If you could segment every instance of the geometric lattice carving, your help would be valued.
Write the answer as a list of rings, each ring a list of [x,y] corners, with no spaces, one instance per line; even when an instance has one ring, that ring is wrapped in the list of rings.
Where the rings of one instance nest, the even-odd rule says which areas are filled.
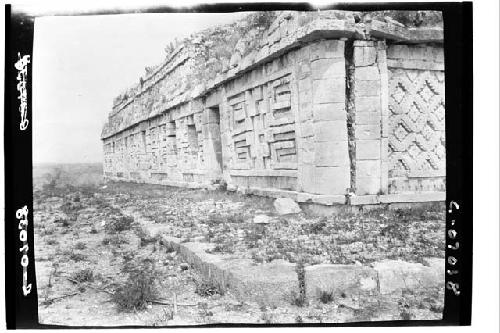
[[[427,178],[440,177],[441,181],[437,179],[426,181],[427,188],[419,190],[444,190],[445,162],[445,113],[444,90],[444,75],[441,71],[399,69],[390,69],[389,90],[390,94],[389,99],[389,178],[390,192],[394,193],[412,189],[407,186],[422,187],[422,181],[411,178]]]
[[[231,169],[254,169],[258,170],[273,169],[297,169],[297,157],[295,125],[295,117],[291,107],[291,98],[290,75],[288,75],[269,81],[262,85],[253,88],[228,98],[228,104],[232,117],[230,123],[232,140],[230,149],[234,151]]]

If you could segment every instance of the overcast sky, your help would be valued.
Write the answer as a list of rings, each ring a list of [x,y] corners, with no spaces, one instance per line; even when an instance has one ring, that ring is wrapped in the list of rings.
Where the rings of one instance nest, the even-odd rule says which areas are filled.
[[[164,47],[175,38],[181,39],[188,36],[192,33],[214,25],[230,23],[246,13],[229,13],[211,14],[207,13],[185,14],[171,13],[169,14],[137,14],[90,16],[42,17],[35,20],[33,70],[33,163],[50,162],[72,163],[77,162],[102,162],[102,150],[100,135],[103,124],[111,108],[113,98],[125,89],[138,82],[140,76],[144,74],[144,67],[160,63],[165,58]]]

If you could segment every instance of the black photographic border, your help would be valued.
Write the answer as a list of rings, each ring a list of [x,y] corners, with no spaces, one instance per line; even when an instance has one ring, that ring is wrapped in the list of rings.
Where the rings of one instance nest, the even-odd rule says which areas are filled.
[[[445,3],[416,2],[412,3],[366,3],[338,4],[321,8],[328,9],[363,11],[378,10],[442,10],[444,23],[445,76],[446,170],[446,211],[446,270],[456,270],[459,274],[452,275],[446,274],[445,303],[442,320],[379,321],[332,324],[216,324],[193,326],[168,326],[175,327],[317,327],[424,326],[471,325],[472,281],[472,106],[473,97],[472,68],[472,2],[449,2]],[[63,326],[38,324],[38,307],[33,238],[32,121],[32,64],[37,61],[33,56],[34,21],[37,16],[14,11],[11,5],[5,5],[5,93],[4,110],[5,202],[5,299],[7,329],[32,328],[44,329],[54,328],[146,328],[142,326],[123,326],[119,327],[99,326]],[[179,8],[164,6],[119,10],[114,9],[90,11],[78,13],[60,11],[49,15],[90,15],[142,13],[189,12],[216,12],[294,10],[304,11],[317,10],[309,3],[218,3]],[[19,104],[16,77],[18,73],[14,65],[18,60],[18,53],[30,56],[27,73],[27,109],[28,129],[22,132],[19,128]],[[28,283],[32,284],[31,293],[23,297],[21,258],[18,223],[16,211],[26,205],[28,209]],[[457,250],[451,249],[447,245],[454,245],[457,240],[461,245]],[[449,230],[456,230],[456,238],[449,237]],[[450,282],[454,285],[461,292],[457,296]]]

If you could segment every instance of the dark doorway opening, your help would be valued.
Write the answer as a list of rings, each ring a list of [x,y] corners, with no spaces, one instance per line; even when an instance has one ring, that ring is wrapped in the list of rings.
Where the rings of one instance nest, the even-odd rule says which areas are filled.
[[[219,167],[222,172],[223,169],[222,146],[221,140],[220,119],[220,113],[219,106],[209,107],[209,119],[210,135],[213,145],[216,159]]]

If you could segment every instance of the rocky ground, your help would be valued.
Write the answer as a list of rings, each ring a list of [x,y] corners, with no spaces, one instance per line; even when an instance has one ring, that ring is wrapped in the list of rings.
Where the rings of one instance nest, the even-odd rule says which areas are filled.
[[[399,259],[411,262],[421,262],[426,257],[444,257],[445,241],[445,210],[442,204],[427,205],[421,208],[389,210],[382,208],[372,210],[359,214],[345,212],[333,214],[329,216],[317,216],[305,213],[278,215],[271,199],[224,192],[209,192],[178,189],[161,190],[159,195],[148,185],[135,186],[133,192],[128,191],[129,184],[117,183],[107,191],[116,194],[116,204],[128,211],[140,213],[149,220],[159,224],[168,224],[171,235],[189,241],[209,242],[218,244],[213,252],[234,254],[238,257],[251,258],[258,262],[269,262],[275,259],[284,259],[290,262],[296,262],[300,259],[309,264],[330,263],[337,264],[368,263],[383,259]]]
[[[396,258],[417,263],[425,257],[444,257],[444,209],[438,206],[422,210],[389,211],[377,210],[359,214],[345,213],[324,217],[303,213],[278,215],[271,199],[221,192],[211,192],[146,185],[111,183],[104,186],[48,186],[34,191],[35,217],[35,249],[40,319],[42,323],[85,326],[147,325],[152,326],[181,325],[198,325],[214,323],[304,323],[415,319],[441,319],[444,288],[417,293],[411,290],[388,296],[367,296],[333,297],[326,294],[305,304],[291,304],[278,307],[267,307],[256,303],[239,301],[228,291],[221,290],[185,263],[181,257],[158,238],[149,237],[136,220],[138,215],[144,220],[168,226],[168,234],[185,240],[218,244],[211,252],[255,259],[256,264],[281,258],[293,262],[301,259],[306,265],[325,262],[366,264],[383,258]]]

